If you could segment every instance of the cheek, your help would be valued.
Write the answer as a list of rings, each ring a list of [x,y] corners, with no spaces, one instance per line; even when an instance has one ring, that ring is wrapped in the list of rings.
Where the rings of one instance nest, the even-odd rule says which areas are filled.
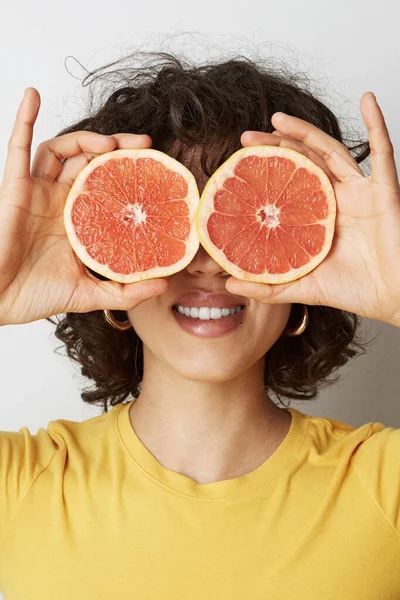
[[[267,352],[282,334],[287,325],[288,320],[291,312],[291,304],[268,305],[253,300],[254,304],[250,303],[249,320],[249,326],[257,344],[263,347]]]
[[[205,351],[200,362],[198,351],[199,341],[182,336],[173,318],[166,318],[166,305],[160,303],[160,297],[155,297],[145,301],[127,313],[136,333],[143,343],[154,355],[182,366],[188,360],[191,366],[195,355],[198,370],[201,362],[210,370],[214,370],[217,364],[226,363],[227,349],[227,342],[229,347],[229,361],[234,369],[251,365],[269,351],[282,334],[287,325],[291,310],[291,304],[267,305],[255,300],[250,300],[247,309],[247,315],[242,327],[237,332],[236,344],[232,345],[232,341],[222,339],[220,344],[210,343],[203,341]]]
[[[155,331],[157,331],[157,327],[160,327],[162,320],[162,315],[157,302],[158,298],[156,297],[144,301],[134,309],[128,312],[129,318],[136,332],[143,341]]]
[[[165,351],[170,347],[176,336],[176,325],[172,313],[168,314],[171,308],[162,303],[162,296],[148,299],[141,303],[134,309],[128,312],[129,318],[136,333],[143,343],[146,346],[156,355]]]
[[[290,304],[264,304],[259,301],[253,300],[249,306],[251,315],[252,315],[256,323],[260,325],[263,324],[267,329],[276,330],[284,328],[290,316],[292,305]]]

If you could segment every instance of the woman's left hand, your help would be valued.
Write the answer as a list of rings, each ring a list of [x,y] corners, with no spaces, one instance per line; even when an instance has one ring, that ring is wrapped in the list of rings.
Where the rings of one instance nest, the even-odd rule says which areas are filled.
[[[308,122],[282,113],[275,113],[271,121],[276,130],[273,134],[249,131],[243,133],[241,138],[242,146],[263,145],[278,145],[296,150],[307,156],[327,173],[333,186],[337,202],[337,212],[334,238],[329,254],[314,270],[299,279],[283,284],[269,284],[245,282],[232,277],[227,280],[226,289],[231,293],[250,297],[265,303],[298,303],[329,306],[355,313],[361,316],[387,322],[400,327],[400,190],[392,145],[383,115],[372,92],[367,92],[361,97],[360,105],[362,116],[367,127],[371,153],[372,174],[368,177],[364,176],[358,164],[344,145]]]

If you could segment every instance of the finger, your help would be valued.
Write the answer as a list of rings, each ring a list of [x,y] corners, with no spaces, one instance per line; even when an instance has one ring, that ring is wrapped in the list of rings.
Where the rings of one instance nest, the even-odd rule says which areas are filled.
[[[79,287],[76,292],[76,300],[70,312],[87,312],[106,309],[111,310],[131,310],[144,301],[152,297],[162,295],[168,290],[169,284],[168,279],[160,278],[137,282],[130,284],[126,284],[110,281],[102,281],[97,279],[89,274],[89,275],[80,281]]]
[[[64,163],[62,169],[59,174],[55,181],[57,183],[64,184],[71,188],[76,179],[78,175],[98,154],[94,153],[84,152],[76,156],[68,158]]]
[[[399,184],[394,155],[394,150],[385,121],[383,114],[373,93],[367,92],[361,97],[360,104],[361,112],[368,131],[368,135],[371,151],[371,156],[372,178],[377,183],[381,183],[395,186],[397,189]]]
[[[132,147],[147,148],[152,143],[149,135],[127,134],[114,134],[110,136],[105,136],[94,132],[80,131],[57,137],[40,145],[37,151],[32,169],[32,176],[45,179],[52,182],[56,180],[60,183],[65,183],[70,187],[81,170],[96,156],[116,149]]]
[[[117,133],[112,135],[112,137],[117,140],[117,149],[142,148],[150,148],[152,145],[152,139],[149,135],[145,134],[118,133]]]
[[[116,148],[116,141],[111,137],[88,131],[79,131],[66,134],[43,142],[38,146],[32,167],[32,177],[44,179],[53,183],[60,173],[63,167],[63,160],[77,155],[83,152],[92,153],[96,155],[111,151]]]
[[[63,168],[57,178],[56,182],[66,184],[71,187],[82,169],[89,164],[94,157],[98,155],[98,153],[94,153],[84,152],[77,156],[71,157],[64,163]],[[112,137],[116,142],[116,147],[113,149],[146,148],[152,147],[152,138],[146,134],[131,134],[122,133],[118,134],[113,134]]]
[[[318,279],[314,271],[292,281],[285,283],[257,283],[250,281],[244,281],[235,277],[230,277],[226,280],[225,285],[227,291],[238,296],[244,296],[255,299],[266,304],[307,304],[311,306],[326,305],[326,300],[318,283]]]
[[[225,286],[228,292],[237,295],[248,297],[269,304],[300,303],[311,305],[319,304],[317,289],[313,282],[313,277],[307,275],[302,278],[287,283],[279,284],[275,284],[257,283],[240,280],[233,277],[227,278]]]
[[[13,180],[30,178],[31,147],[33,136],[33,128],[38,115],[41,101],[38,91],[34,88],[27,88],[25,95],[19,107],[13,129],[8,144],[8,149],[6,162],[4,170],[4,181],[9,182]]]
[[[276,136],[279,136],[282,140],[281,147],[285,147],[290,148],[299,152],[311,160],[315,164],[323,170],[330,180],[332,184],[336,183],[340,180],[334,175],[325,162],[315,151],[309,148],[304,144],[302,142],[296,141],[284,135],[276,130],[272,133]]]
[[[348,150],[343,144],[315,126],[307,122],[296,117],[290,116],[284,113],[279,112],[272,115],[272,122],[274,127],[283,134],[292,138],[300,141],[306,146],[316,152],[325,162],[333,174],[341,181],[345,181],[355,178],[363,177],[363,174],[359,166]]]
[[[338,179],[333,174],[324,161],[320,156],[302,143],[287,137],[276,130],[271,134],[260,132],[247,131],[246,134],[253,134],[251,135],[242,135],[243,140],[242,145],[246,146],[257,145],[273,145],[292,149],[302,154],[308,158],[323,170],[333,184],[337,183]]]

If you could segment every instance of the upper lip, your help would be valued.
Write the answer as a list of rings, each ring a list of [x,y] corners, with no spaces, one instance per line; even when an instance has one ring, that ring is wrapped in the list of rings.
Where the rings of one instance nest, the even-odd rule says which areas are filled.
[[[210,291],[203,289],[197,289],[188,292],[180,296],[175,301],[172,306],[176,306],[178,304],[185,307],[194,307],[234,308],[238,306],[243,306],[247,304],[247,300],[236,297],[228,293],[219,293]]]

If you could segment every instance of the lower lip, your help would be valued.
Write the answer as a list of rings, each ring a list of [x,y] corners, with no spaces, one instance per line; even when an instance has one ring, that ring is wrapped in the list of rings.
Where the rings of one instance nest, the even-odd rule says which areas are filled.
[[[216,338],[227,334],[238,328],[243,321],[246,308],[243,308],[240,312],[218,319],[203,320],[182,315],[177,310],[172,309],[176,321],[182,329],[193,336],[205,338]]]

